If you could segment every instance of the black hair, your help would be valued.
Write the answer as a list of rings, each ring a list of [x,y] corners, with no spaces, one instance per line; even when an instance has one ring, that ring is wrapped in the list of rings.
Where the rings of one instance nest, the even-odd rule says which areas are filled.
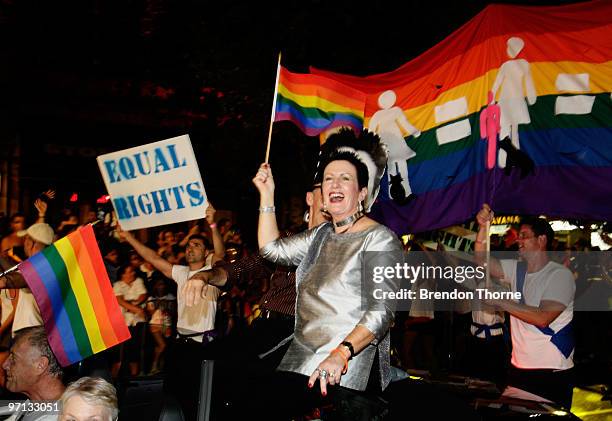
[[[387,152],[386,147],[381,141],[377,134],[365,129],[356,134],[352,129],[346,128],[342,128],[338,132],[331,134],[321,148],[319,156],[319,161],[313,183],[315,185],[322,182],[324,169],[330,162],[338,160],[345,160],[353,164],[357,170],[358,182],[360,188],[369,187],[370,176],[375,179],[381,177],[387,161]],[[363,160],[366,156],[373,161],[370,163],[375,165],[379,174],[369,174],[370,169]],[[377,189],[377,183],[374,183],[374,190]],[[368,193],[375,194],[375,190]]]
[[[125,271],[129,268],[131,268],[131,265],[129,264],[123,264],[118,268],[117,273],[117,280],[121,280],[121,278]],[[136,270],[134,270],[135,274],[135,278],[138,277]]]
[[[210,243],[208,239],[202,235],[198,234],[194,234],[189,237],[189,241],[193,240],[195,240],[193,239],[202,241],[207,250],[210,250],[211,248]]]
[[[114,250],[118,253],[119,253],[120,249],[120,243],[114,239],[110,239],[100,243],[100,247],[101,253],[104,257],[105,256],[109,253]]]
[[[536,217],[529,217],[521,220],[521,225],[525,225],[529,226],[536,236],[545,235],[547,238],[546,246],[546,250],[552,250],[552,246],[554,238],[554,232],[549,223],[545,219]]]
[[[357,176],[359,188],[368,187],[369,174],[367,166],[356,156],[353,152],[345,150],[341,150],[339,151],[335,151],[328,155],[321,164],[321,182],[323,179],[323,174],[326,168],[331,162],[335,161],[344,160],[350,162],[356,169]]]
[[[15,218],[19,217],[24,218],[24,223],[25,221],[25,215],[19,212],[18,212],[11,215],[10,220],[11,224],[13,222]]]

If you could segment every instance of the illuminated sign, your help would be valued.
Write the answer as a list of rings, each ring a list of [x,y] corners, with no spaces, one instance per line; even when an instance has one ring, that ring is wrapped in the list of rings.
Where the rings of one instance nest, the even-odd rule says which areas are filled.
[[[520,217],[517,215],[512,215],[508,216],[498,216],[493,219],[492,224],[493,225],[504,225],[519,224],[520,222]]]

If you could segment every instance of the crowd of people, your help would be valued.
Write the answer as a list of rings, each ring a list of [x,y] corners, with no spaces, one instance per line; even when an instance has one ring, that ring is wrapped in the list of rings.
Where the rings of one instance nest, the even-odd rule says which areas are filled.
[[[433,312],[414,310],[397,316],[392,302],[376,308],[362,305],[362,252],[378,252],[385,256],[402,255],[410,247],[401,243],[393,232],[366,216],[374,201],[386,162],[386,152],[376,135],[366,131],[356,136],[351,130],[343,130],[327,139],[311,188],[306,194],[308,228],[301,232],[281,232],[277,225],[271,165],[262,164],[252,181],[260,194],[258,246],[254,251],[242,240],[239,228],[226,218],[218,219],[211,204],[201,220],[137,232],[124,231],[118,221],[92,211],[82,216],[63,209],[57,219],[48,211],[56,196],[52,189],[41,194],[34,203],[38,218],[28,227],[24,214],[12,214],[6,234],[1,240],[2,266],[5,270],[26,259],[82,225],[93,223],[106,270],[132,338],[96,357],[108,371],[108,380],[164,373],[164,387],[178,399],[188,419],[193,419],[198,407],[199,365],[204,358],[218,360],[227,377],[241,376],[241,387],[219,384],[232,411],[270,407],[270,387],[279,392],[273,396],[276,417],[332,406],[341,419],[371,419],[384,411],[375,398],[357,415],[340,403],[380,394],[395,376],[394,369],[433,368],[447,364],[434,350],[435,339],[427,333],[435,321]],[[476,356],[496,352],[496,362],[488,372],[459,366],[470,374],[496,381],[512,379],[516,385],[570,408],[574,346],[568,332],[573,318],[574,276],[569,269],[546,258],[546,250],[553,248],[554,234],[545,220],[531,219],[511,231],[496,247],[517,251],[527,266],[503,260],[493,262],[490,275],[510,281],[510,288],[525,293],[525,299],[487,315],[477,314],[460,335],[473,339],[471,350]],[[117,417],[117,396],[111,385],[100,379],[84,377],[65,389],[60,369],[47,344],[37,303],[17,270],[1,279],[0,385],[34,400],[62,400],[64,410],[74,419],[89,410],[107,412],[110,420]],[[485,204],[477,216],[479,228],[474,251],[484,251],[485,227],[493,218],[492,210]],[[37,358],[45,363],[29,367],[30,372],[18,369],[29,349],[34,349],[30,364]],[[387,278],[382,286],[390,291],[398,289],[397,281]],[[563,279],[564,287],[548,288],[550,278]],[[424,250],[417,238],[410,243],[413,250]]]

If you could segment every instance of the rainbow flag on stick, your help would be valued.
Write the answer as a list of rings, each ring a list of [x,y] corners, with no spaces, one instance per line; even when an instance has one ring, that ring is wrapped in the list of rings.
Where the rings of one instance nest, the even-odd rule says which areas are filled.
[[[40,309],[50,345],[61,366],[68,366],[129,339],[130,334],[113,291],[91,225],[87,225],[59,240],[21,264],[19,268],[33,294]]]
[[[366,99],[366,95],[360,91],[328,78],[316,75],[292,73],[281,66],[279,81],[275,117],[275,121],[289,120],[295,123],[307,136],[315,136],[326,130],[342,126],[350,127],[357,131],[362,130]]]

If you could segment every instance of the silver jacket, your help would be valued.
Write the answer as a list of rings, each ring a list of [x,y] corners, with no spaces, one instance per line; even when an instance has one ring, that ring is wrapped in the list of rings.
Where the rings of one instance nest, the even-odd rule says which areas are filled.
[[[375,340],[350,361],[348,372],[342,377],[340,385],[357,390],[365,390],[377,350],[379,351],[380,383],[383,390],[390,381],[389,367],[390,347],[389,328],[394,316],[394,307],[386,305],[373,309],[362,303],[362,251],[385,251],[402,252],[401,244],[394,233],[382,225],[375,225],[361,232],[340,234],[335,233],[330,222],[317,227],[293,236],[271,242],[260,250],[261,255],[274,263],[297,266],[296,277],[297,296],[294,338],[278,369],[284,371],[295,372],[310,376],[318,366],[346,337],[358,325],[362,325],[375,335]],[[384,280],[389,290],[398,290],[397,280]]]

